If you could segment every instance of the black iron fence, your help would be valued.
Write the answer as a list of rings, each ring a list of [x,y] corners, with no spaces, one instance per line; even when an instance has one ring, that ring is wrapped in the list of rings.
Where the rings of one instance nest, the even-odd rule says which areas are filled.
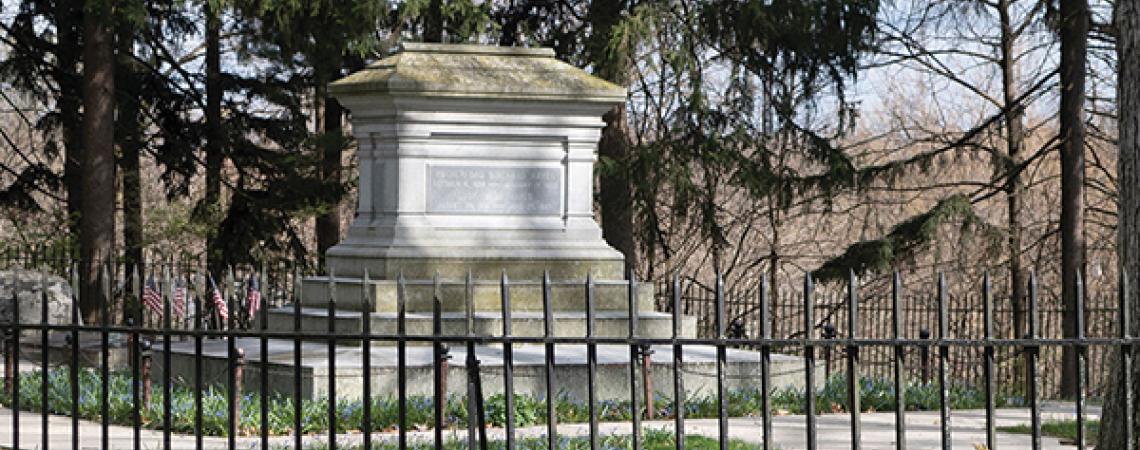
[[[805,279],[796,316],[785,310],[782,321],[798,316],[800,329],[778,337],[766,284],[761,281],[755,294],[755,313],[736,315],[719,279],[713,285],[712,311],[700,311],[687,304],[682,281],[672,280],[664,306],[669,312],[666,331],[646,336],[637,281],[473,279],[390,280],[323,278],[328,294],[319,308],[304,299],[297,272],[274,275],[258,269],[211,284],[196,272],[153,264],[149,275],[136,274],[120,296],[125,315],[114,314],[109,303],[102,308],[97,323],[82,323],[75,307],[65,324],[53,319],[46,275],[40,275],[38,319],[23,315],[20,283],[13,274],[12,308],[1,324],[5,332],[3,404],[12,412],[0,445],[12,448],[88,447],[98,437],[101,449],[116,448],[116,425],[130,431],[129,446],[143,449],[143,429],[161,432],[161,443],[144,446],[171,449],[173,440],[193,439],[195,448],[204,448],[209,434],[225,436],[224,447],[295,448],[458,446],[487,449],[492,439],[510,450],[522,445],[521,424],[546,424],[530,448],[565,448],[578,440],[588,448],[610,447],[600,425],[616,419],[629,426],[621,446],[644,448],[643,419],[667,419],[674,449],[686,447],[686,421],[702,417],[716,419],[719,448],[729,448],[730,404],[742,392],[733,383],[753,386],[761,429],[757,444],[765,448],[789,448],[772,438],[776,404],[775,365],[788,363],[776,353],[795,353],[795,405],[801,413],[804,448],[819,448],[817,425],[821,413],[836,411],[850,417],[850,447],[860,448],[865,378],[879,371],[871,356],[886,351],[896,444],[903,449],[908,439],[907,414],[915,375],[907,363],[915,352],[930,360],[929,381],[936,388],[941,448],[952,448],[952,386],[962,381],[953,375],[954,355],[967,355],[979,369],[986,448],[997,449],[996,411],[1001,402],[1000,355],[1017,354],[1027,375],[1024,399],[1033,449],[1042,446],[1042,397],[1043,351],[1074,347],[1082,360],[1074,404],[1078,446],[1084,446],[1089,352],[1114,349],[1115,364],[1098,365],[1092,378],[1118,366],[1129,384],[1137,339],[1129,336],[1129,309],[1116,307],[1116,333],[1108,337],[1044,338],[1036,286],[1030,279],[1027,337],[998,338],[997,315],[988,282],[979,287],[979,310],[953,310],[944,279],[926,291],[935,308],[929,336],[912,336],[905,292],[896,275],[886,316],[864,309],[856,279],[849,281],[843,314],[829,308],[826,325],[810,276]],[[189,327],[176,327],[174,297],[179,282],[200,284],[199,302],[214,302],[214,284],[229,315],[193,314]],[[563,402],[567,371],[580,349],[584,387],[580,411]],[[556,329],[555,324],[573,317],[554,293],[574,289],[581,300],[581,329]],[[624,288],[623,315],[599,310],[601,291]],[[615,369],[623,372],[620,390],[627,398],[615,402],[600,390],[614,381],[601,374]],[[713,332],[687,336],[685,314],[711,320]],[[249,309],[252,282],[281,308]],[[825,380],[843,385],[845,398],[822,408]],[[686,368],[697,349],[709,349],[708,373]],[[537,304],[524,306],[512,297],[521,288],[538,290]],[[581,420],[586,429],[574,438],[560,420],[571,415]],[[951,327],[964,314],[978,317],[980,331]],[[446,376],[459,366],[466,370],[466,384],[456,390]],[[115,298],[113,269],[103,271],[104,298]],[[271,315],[291,312],[292,327],[271,328]],[[345,312],[349,291],[360,292],[359,316]],[[698,399],[686,383],[707,382],[712,388],[708,397]],[[466,428],[465,444],[449,443],[444,430]],[[864,335],[868,323],[888,322],[886,336]],[[360,402],[346,402],[351,378],[358,378]],[[393,305],[380,305],[384,285],[394,287]],[[532,398],[516,393],[524,380],[540,393]],[[739,364],[755,364],[756,374],[742,376],[733,369]],[[56,432],[59,416],[70,417],[69,433]],[[515,332],[530,320],[542,321],[538,331]],[[382,387],[395,393],[390,402],[374,400]],[[625,331],[616,332],[605,324],[624,317]],[[244,308],[254,316],[243,328],[239,311]],[[487,289],[499,293],[493,302],[477,294]],[[38,428],[39,443],[20,440]],[[1086,313],[1081,308],[1074,319],[1085,329]],[[537,356],[537,364],[521,364],[524,355]],[[112,360],[117,348],[124,354],[121,366]],[[464,354],[464,363],[449,362],[451,354]],[[458,301],[445,300],[443,292],[458,292]],[[623,358],[604,361],[616,347]],[[53,440],[61,434],[71,438],[65,446]],[[100,432],[83,434],[94,420]],[[158,299],[157,309],[147,306],[148,296]],[[60,274],[75,285],[74,271]],[[318,397],[333,399],[322,403],[301,400]],[[85,359],[84,348],[98,356],[92,361]],[[1133,398],[1124,398],[1129,415]],[[189,366],[177,365],[181,354]]]
[[[866,338],[889,339],[894,333],[892,322],[895,313],[889,282],[887,288],[863,289],[858,305],[860,321],[850,325],[847,287],[831,285],[816,287],[813,316],[819,337],[836,338],[846,334],[849,326],[854,326],[858,335]],[[1028,310],[1014,310],[1005,290],[983,288],[979,279],[974,286],[947,294],[948,334],[957,337],[977,337],[985,332],[984,305],[988,294],[991,299],[995,337],[1005,339],[1024,337]],[[937,296],[927,288],[903,288],[901,295],[902,337],[923,340],[937,339],[940,306]],[[761,318],[760,286],[758,281],[725,291],[723,296],[730,336],[760,338],[758,325]],[[803,335],[803,288],[796,283],[783,283],[766,305],[773,336],[777,338],[797,338]],[[1110,338],[1118,334],[1119,307],[1115,286],[1085,291],[1083,302],[1085,319],[1084,332],[1087,337]],[[716,287],[695,281],[682,284],[680,308],[683,314],[697,317],[697,332],[699,337],[716,337],[716,325],[713,320],[717,299]],[[1012,381],[1005,386],[1012,394],[1024,395],[1027,389],[1026,366],[1028,356],[1024,347],[1008,346],[995,349],[996,378]],[[1045,398],[1058,398],[1063,384],[1061,347],[1039,348],[1039,391]],[[1038,337],[1057,339],[1064,337],[1065,310],[1058,296],[1039,296],[1037,308]],[[979,349],[962,349],[951,353],[948,362],[949,378],[980,386],[984,379]],[[937,358],[932,346],[919,346],[904,350],[903,366],[911,379],[932,380]],[[883,377],[890,376],[895,353],[889,347],[865,348],[860,357],[865,373]],[[1087,363],[1093,367],[1106,367],[1114,354],[1110,347],[1097,346],[1086,349]],[[666,279],[656,284],[657,309],[672,311],[672,282]],[[818,356],[829,375],[842,369],[844,355],[842,351],[825,350]],[[1098,397],[1110,379],[1108,371],[1090,373],[1089,392]],[[1022,322],[1019,333],[1015,316]],[[797,348],[783,350],[799,354]]]

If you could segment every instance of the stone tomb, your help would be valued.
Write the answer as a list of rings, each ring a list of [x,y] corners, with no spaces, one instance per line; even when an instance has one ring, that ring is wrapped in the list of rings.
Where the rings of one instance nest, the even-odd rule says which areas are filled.
[[[621,254],[606,244],[593,214],[594,164],[605,112],[626,99],[626,90],[555,59],[552,50],[463,45],[405,44],[400,52],[330,85],[330,92],[351,112],[352,132],[357,141],[360,176],[357,212],[345,238],[326,253],[326,266],[336,277],[337,330],[359,332],[366,317],[376,333],[395,333],[396,280],[401,273],[407,280],[408,333],[430,335],[434,293],[440,296],[444,334],[466,333],[469,294],[472,298],[472,325],[476,334],[496,334],[502,330],[499,280],[504,273],[511,278],[512,328],[517,335],[537,336],[544,332],[540,281],[546,272],[553,281],[552,292],[556,335],[585,336],[585,281],[588,275],[597,279],[596,302],[599,336],[628,336],[630,295]],[[329,278],[315,276],[304,281],[302,301],[305,329],[328,330]],[[667,337],[672,335],[671,315],[654,312],[652,285],[633,290],[640,336]],[[270,329],[292,330],[294,309],[273,310]],[[375,308],[363,312],[363,277],[365,270],[375,282],[368,286]],[[694,336],[695,320],[682,318],[681,335]],[[469,290],[462,283],[468,275],[479,282]],[[424,280],[443,279],[440,289]]]
[[[329,85],[331,94],[350,111],[360,173],[357,212],[344,240],[326,252],[326,264],[333,276],[306,278],[300,291],[301,328],[309,332],[328,332],[331,321],[338,332],[361,332],[365,320],[376,334],[395,334],[399,277],[403,275],[408,335],[431,335],[434,299],[439,299],[443,335],[500,335],[503,329],[500,278],[505,273],[510,280],[512,335],[541,336],[545,330],[542,279],[549,275],[553,333],[558,336],[586,336],[586,277],[595,279],[596,336],[628,337],[632,303],[639,337],[695,336],[695,318],[684,316],[675,331],[671,314],[654,311],[653,285],[633,286],[625,281],[623,256],[605,243],[593,215],[593,168],[605,111],[626,100],[626,90],[555,59],[552,50],[463,45],[404,44],[399,52]],[[394,395],[395,357],[393,342],[376,342],[364,349],[359,342],[340,342],[331,355],[327,341],[304,343],[301,381],[306,397],[327,394],[329,358],[335,358],[338,396],[358,396],[364,377],[369,376],[379,395]],[[609,387],[598,386],[600,398],[629,398],[628,380],[629,350],[624,346],[599,346],[599,365]],[[556,352],[559,391],[583,400],[586,363],[583,345],[559,345]],[[688,391],[715,392],[715,348],[703,346],[686,347],[684,370]],[[537,396],[543,395],[543,346],[516,344],[517,391]],[[270,386],[276,392],[291,393],[294,376],[292,340],[269,342]],[[432,383],[431,347],[411,345],[408,355],[409,392],[428,394]],[[759,352],[729,351],[730,385],[755,386],[759,378]],[[501,392],[501,346],[478,346],[487,393]],[[207,380],[220,381],[227,375],[225,343],[207,342],[203,363]],[[672,370],[671,347],[657,347],[650,367],[661,391]],[[772,355],[776,385],[795,383],[801,366],[792,358]],[[295,330],[296,307],[288,306],[270,311],[267,327],[275,332]],[[247,385],[257,387],[260,342],[256,339],[237,340],[251,364]],[[464,348],[453,348],[448,380],[457,388],[465,383]],[[175,373],[192,374],[193,347],[180,343],[174,352]],[[373,367],[363,368],[361,354],[371,351]]]

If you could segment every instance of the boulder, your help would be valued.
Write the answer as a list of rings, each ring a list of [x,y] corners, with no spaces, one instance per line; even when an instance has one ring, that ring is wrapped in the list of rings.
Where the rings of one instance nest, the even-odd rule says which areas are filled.
[[[16,269],[14,270],[0,270],[0,326],[4,326],[13,322],[17,308],[20,324],[40,324],[44,322],[42,303],[46,297],[42,293],[46,286],[47,316],[47,323],[54,325],[72,324],[72,311],[74,304],[72,289],[67,281],[61,277],[33,270]]]

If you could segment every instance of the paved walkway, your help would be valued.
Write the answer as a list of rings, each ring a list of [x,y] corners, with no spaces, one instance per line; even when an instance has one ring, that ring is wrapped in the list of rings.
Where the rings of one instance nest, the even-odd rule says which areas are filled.
[[[973,449],[985,442],[984,426],[985,420],[984,410],[963,410],[952,412],[953,449]],[[910,449],[940,449],[940,419],[937,412],[909,412],[907,420],[907,442]],[[863,413],[862,418],[862,442],[865,449],[894,449],[894,413]],[[819,449],[844,449],[850,447],[849,416],[842,414],[828,414],[817,417]],[[773,423],[773,441],[782,450],[802,449],[805,445],[804,416],[788,415],[775,417]],[[41,417],[39,413],[22,412],[20,416],[20,449],[42,449]],[[61,450],[71,448],[71,418],[63,416],[49,416],[49,448]],[[730,437],[759,444],[762,434],[761,421],[757,418],[732,418],[729,424]],[[100,449],[102,432],[99,422],[80,421],[80,446],[84,449]],[[133,428],[111,425],[109,442],[112,449],[133,449]],[[717,437],[718,424],[716,419],[693,419],[686,421],[686,434]],[[997,426],[1009,426],[1029,423],[1028,409],[1000,409],[997,414]],[[998,446],[1001,450],[1030,449],[1028,435],[998,433]],[[12,410],[0,408],[0,448],[12,448]],[[1044,420],[1073,418],[1072,404],[1046,403],[1042,408]],[[162,449],[162,432],[142,429],[140,443],[142,449]],[[172,435],[172,450],[195,449],[195,438],[188,435]],[[559,427],[559,433],[568,436],[584,436],[589,432],[586,424],[567,424]],[[600,431],[604,434],[629,434],[630,423],[603,423]],[[223,449],[228,446],[226,438],[206,437],[202,440],[205,449]],[[545,426],[518,428],[517,436],[545,436]],[[257,449],[260,442],[258,438],[242,437],[237,439],[237,449]],[[1047,437],[1043,439],[1043,449],[1071,449],[1076,447],[1061,445],[1056,439]],[[291,437],[271,437],[271,447],[290,446],[293,442]],[[647,428],[672,429],[672,421],[649,421],[644,423]],[[360,442],[359,433],[338,436],[338,443]],[[410,435],[413,440],[431,440],[432,432],[415,432]],[[395,440],[393,433],[375,433],[374,439]],[[449,431],[447,435],[456,439],[466,439],[465,431]],[[503,437],[503,429],[490,429],[492,440]],[[1090,408],[1090,418],[1099,417],[1099,408]],[[314,436],[305,439],[312,442],[325,439]]]

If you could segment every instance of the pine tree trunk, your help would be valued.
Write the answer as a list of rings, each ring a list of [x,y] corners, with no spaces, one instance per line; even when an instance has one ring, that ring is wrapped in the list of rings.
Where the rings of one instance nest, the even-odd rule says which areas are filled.
[[[439,43],[443,41],[444,31],[444,22],[442,8],[442,0],[430,0],[424,21],[424,34],[422,37],[425,42]]]
[[[1130,307],[1132,311],[1131,335],[1135,337],[1140,330],[1137,319],[1140,308],[1140,225],[1140,0],[1117,0],[1114,15],[1114,27],[1117,33],[1117,62],[1118,70],[1117,89],[1119,148],[1117,172],[1119,185],[1119,221],[1117,231],[1117,249],[1123,272],[1128,280]],[[1110,352],[1112,376],[1106,391],[1097,446],[1098,449],[1135,450],[1135,443],[1123,442],[1124,426],[1131,426],[1134,436],[1140,435],[1140,427],[1135,423],[1127,424],[1122,421],[1124,388],[1132,389],[1133,398],[1140,398],[1140,388],[1135,385],[1127,387],[1121,385],[1119,353]],[[1140,378],[1134,370],[1133,380]],[[1134,418],[1140,409],[1133,409]]]
[[[599,155],[611,168],[600,170],[598,179],[599,193],[598,199],[603,236],[607,243],[624,254],[627,272],[636,270],[639,266],[633,219],[633,188],[628,171],[624,170],[630,160],[630,146],[625,104],[613,108],[602,117],[605,123],[598,149]],[[592,32],[586,44],[588,58],[594,69],[594,74],[613,83],[625,86],[628,82],[630,69],[629,60],[616,53],[609,47],[614,31],[629,6],[626,2],[618,0],[598,0],[590,3],[587,16]]]
[[[132,82],[136,78],[135,63],[133,56],[134,29],[128,24],[120,24],[118,32],[118,52],[119,64],[116,70],[120,91],[124,93],[123,101],[117,102],[121,175],[122,179],[123,243],[126,266],[125,279],[125,286],[133,286],[135,272],[145,279],[145,266],[144,255],[140,155],[143,144],[140,138],[141,132],[138,83]],[[139,280],[140,286],[144,280]]]
[[[82,120],[80,112],[82,101],[82,79],[78,71],[80,59],[80,47],[72,44],[79,41],[82,23],[81,5],[73,0],[57,0],[55,6],[54,19],[61,44],[56,46],[57,70],[56,79],[60,92],[57,102],[60,119],[64,152],[64,182],[67,193],[67,209],[70,236],[80,235],[80,214],[82,186]]]
[[[206,107],[205,111],[206,131],[206,182],[204,203],[211,226],[207,233],[207,260],[208,270],[215,275],[221,274],[225,265],[225,256],[214,221],[221,210],[221,174],[224,157],[224,136],[221,121],[221,106],[223,91],[221,85],[220,50],[220,12],[209,5],[214,2],[207,2],[206,11],[206,54],[205,58],[206,72]]]
[[[113,36],[110,25],[113,19],[109,2],[95,1],[85,9],[84,25],[83,76],[83,137],[85,148],[82,166],[82,193],[80,250],[83,261],[80,308],[86,324],[101,323],[101,306],[110,301],[99,288],[100,264],[107,261],[114,255],[115,206],[114,97],[114,59]]]
[[[1021,164],[1025,138],[1024,115],[1024,108],[1018,101],[1020,93],[1017,81],[1016,58],[1014,44],[1015,38],[1010,15],[1010,0],[1001,0],[998,4],[999,14],[1001,22],[1001,65],[1003,86],[1006,132],[1007,162],[1005,169],[1009,177],[1006,188],[1008,237],[1010,296],[1009,300],[1012,314],[1012,337],[1019,338],[1025,334],[1024,300],[1026,296],[1027,284],[1022,258],[1022,240],[1023,226],[1020,219],[1024,186],[1017,168]]]
[[[318,84],[316,91],[317,98],[321,100],[317,108],[321,109],[318,119],[318,134],[331,134],[343,132],[343,110],[337,101],[327,95],[327,82],[322,79]],[[316,235],[319,255],[323,256],[327,250],[337,243],[340,239],[341,217],[339,204],[332,204],[329,212],[316,217]],[[338,183],[342,182],[342,155],[340,142],[322,138],[323,145],[322,154],[322,173],[324,181],[334,181]],[[323,264],[324,259],[320,258]]]
[[[625,256],[626,271],[636,270],[638,266],[637,249],[634,234],[632,212],[633,205],[630,181],[625,171],[604,170],[599,177],[599,199],[603,236],[606,241]],[[629,143],[626,128],[626,109],[624,104],[615,107],[603,116],[606,125],[603,131],[598,150],[599,156],[622,166],[629,160]]]
[[[1077,335],[1075,316],[1079,301],[1076,297],[1076,279],[1083,271],[1085,252],[1083,217],[1084,213],[1084,150],[1085,132],[1083,106],[1085,99],[1085,82],[1087,39],[1089,27],[1089,14],[1087,0],[1061,1],[1061,93],[1059,118],[1061,139],[1061,215],[1060,219],[1062,294],[1064,309],[1064,337],[1071,338]],[[1077,378],[1077,354],[1071,346],[1063,349],[1062,379],[1073,380]],[[1065,398],[1076,397],[1075,383],[1061,383],[1061,395]]]

